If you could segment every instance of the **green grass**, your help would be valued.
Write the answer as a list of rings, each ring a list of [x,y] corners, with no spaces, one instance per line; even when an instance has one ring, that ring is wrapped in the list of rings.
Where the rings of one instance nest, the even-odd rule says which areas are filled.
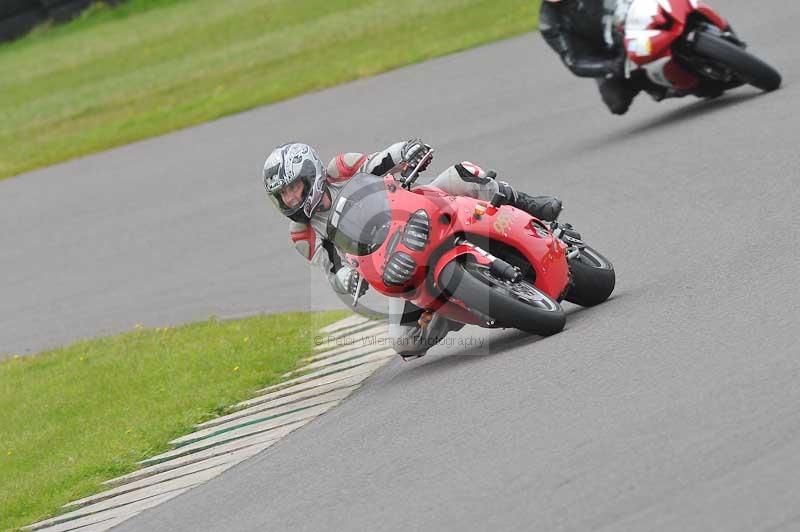
[[[176,328],[138,330],[109,338],[80,342],[68,347],[31,356],[14,358],[0,363],[0,530],[23,526],[56,513],[62,504],[101,491],[100,482],[135,470],[137,461],[169,449],[166,442],[190,431],[194,424],[212,418],[226,407],[252,395],[257,388],[280,381],[280,375],[297,367],[298,359],[312,352],[313,336],[316,330],[349,314],[345,311],[316,314],[300,313],[272,315],[227,322],[212,320]]]
[[[35,31],[28,37],[0,47],[0,171],[0,179],[49,164],[196,124],[243,110],[531,30],[536,25],[537,0],[189,0],[132,0],[118,8],[96,7],[74,23]]]

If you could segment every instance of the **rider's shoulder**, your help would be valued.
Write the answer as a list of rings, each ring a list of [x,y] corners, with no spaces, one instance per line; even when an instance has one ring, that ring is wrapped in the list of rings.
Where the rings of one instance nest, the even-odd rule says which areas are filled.
[[[345,181],[349,179],[357,173],[368,157],[366,154],[357,152],[342,153],[334,157],[329,163],[327,169],[328,181],[334,183]]]

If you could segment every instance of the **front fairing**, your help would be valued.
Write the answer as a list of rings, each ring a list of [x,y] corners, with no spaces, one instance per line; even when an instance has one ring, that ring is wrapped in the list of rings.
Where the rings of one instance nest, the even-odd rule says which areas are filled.
[[[359,174],[352,178],[332,201],[331,211],[327,226],[327,236],[339,249],[346,253],[357,256],[369,255],[379,249],[384,243],[389,233],[392,220],[390,206],[385,184],[382,178],[368,174]]]
[[[692,13],[697,13],[722,29],[727,25],[723,18],[707,5],[699,0],[620,0],[614,15],[614,23],[616,31],[624,30],[624,43],[629,59],[637,65],[643,65],[663,57],[671,56],[671,45],[685,32],[687,21]]]
[[[699,0],[621,0],[613,17],[615,31],[624,35],[623,41],[628,58],[626,70],[628,76],[633,70],[642,69],[650,81],[657,85],[679,90],[687,91],[696,87],[700,81],[697,75],[673,57],[673,45],[682,39],[691,29],[693,19],[698,17],[722,28],[727,27],[727,22],[711,8]]]
[[[452,206],[454,199],[438,190],[429,194],[420,194],[403,189],[392,176],[379,177],[364,174],[353,177],[333,202],[333,210],[328,223],[328,237],[347,255],[347,259],[376,291],[388,296],[400,296],[410,299],[418,292],[427,275],[430,256],[452,233],[451,226],[455,219]]]
[[[633,0],[629,5],[624,24],[625,46],[629,59],[638,65],[642,65],[670,54],[670,47],[682,33],[685,25],[686,18],[692,8],[689,0]]]
[[[382,195],[388,205],[388,212],[384,215],[368,208],[367,216],[357,216],[357,210],[348,210],[347,206],[356,195],[357,186],[346,186],[334,202],[334,209],[344,200],[337,224],[342,226],[359,218],[364,228],[352,223],[351,234],[379,235],[380,243],[372,243],[356,237],[357,245],[350,247],[347,259],[359,272],[374,290],[387,296],[407,299],[419,307],[440,311],[447,316],[465,323],[483,323],[469,316],[469,311],[444,298],[436,284],[436,269],[446,263],[447,253],[453,250],[456,236],[475,237],[475,241],[501,241],[517,250],[536,271],[535,285],[556,300],[561,297],[569,281],[569,273],[564,244],[553,236],[547,227],[523,211],[505,205],[496,209],[481,201],[466,197],[454,197],[436,188],[419,186],[410,192],[402,188],[391,176],[386,176],[377,187],[374,178],[360,181],[373,188],[371,194]],[[426,229],[420,230],[420,213],[424,213]],[[357,194],[364,200],[364,192]],[[330,220],[338,213],[334,210]]]

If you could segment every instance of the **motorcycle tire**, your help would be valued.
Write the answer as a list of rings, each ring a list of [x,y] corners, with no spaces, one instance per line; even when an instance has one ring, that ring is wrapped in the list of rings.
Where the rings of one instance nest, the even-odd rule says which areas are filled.
[[[586,246],[581,251],[580,256],[569,261],[572,278],[572,282],[565,297],[567,301],[586,307],[594,306],[607,300],[615,288],[615,272],[612,263],[593,248]]]
[[[778,89],[782,82],[781,75],[772,67],[733,43],[718,36],[704,32],[697,32],[693,48],[697,54],[731,70],[747,83],[767,92]]]
[[[560,332],[565,326],[566,316],[559,303],[525,280],[515,283],[507,282],[492,275],[489,268],[473,262],[463,263],[452,261],[443,268],[438,281],[445,294],[464,303],[468,307],[496,320],[496,325],[503,327],[512,327],[533,334],[547,336]]]

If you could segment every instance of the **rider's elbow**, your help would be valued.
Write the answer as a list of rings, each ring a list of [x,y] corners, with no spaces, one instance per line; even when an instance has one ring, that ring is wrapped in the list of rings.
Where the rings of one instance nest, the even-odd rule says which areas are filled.
[[[316,235],[313,229],[310,225],[295,222],[291,222],[290,229],[290,239],[298,253],[311,262],[316,248]]]

